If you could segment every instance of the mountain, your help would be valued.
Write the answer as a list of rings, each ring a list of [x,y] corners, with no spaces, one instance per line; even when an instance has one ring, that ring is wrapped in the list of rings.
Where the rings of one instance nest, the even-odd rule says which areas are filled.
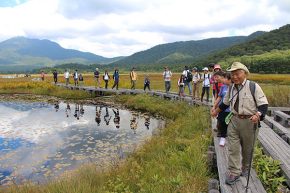
[[[290,23],[277,29],[264,33],[258,35],[252,34],[256,37],[251,40],[232,46],[209,55],[207,57],[201,58],[195,63],[199,66],[210,63],[220,63],[226,67],[230,65],[234,61],[239,61],[245,64],[250,67],[252,72],[277,73],[285,73],[290,72]]]
[[[261,35],[266,32],[257,32],[248,36],[240,36],[217,38],[213,38],[195,41],[186,41],[170,43],[158,45],[144,51],[138,52],[132,55],[118,61],[111,64],[113,65],[124,66],[128,67],[140,65],[161,64],[190,64],[194,60],[201,57],[204,57],[211,53],[222,50],[228,47],[248,41]]]
[[[85,64],[93,64],[91,63],[105,64],[114,62],[124,57],[107,58],[100,56],[87,52],[83,52],[76,50],[63,48],[58,44],[52,41],[48,40],[31,39],[23,37],[16,37],[7,40],[0,43],[0,69],[6,71],[12,70],[13,71],[19,70],[20,71],[43,67],[48,66],[53,66],[57,64],[69,63],[73,63],[75,62]]]

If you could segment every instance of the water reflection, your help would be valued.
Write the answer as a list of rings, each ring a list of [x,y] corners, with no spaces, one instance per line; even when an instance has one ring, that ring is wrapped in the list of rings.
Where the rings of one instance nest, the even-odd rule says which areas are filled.
[[[34,103],[0,102],[0,184],[4,184],[13,182],[19,183],[24,180],[41,181],[57,176],[67,170],[73,169],[83,163],[90,162],[94,162],[98,164],[108,164],[111,159],[115,157],[124,157],[124,153],[132,151],[134,147],[142,142],[152,135],[153,130],[158,127],[161,121],[146,115],[118,108],[112,108],[101,105],[88,105],[57,101],[55,104]]]

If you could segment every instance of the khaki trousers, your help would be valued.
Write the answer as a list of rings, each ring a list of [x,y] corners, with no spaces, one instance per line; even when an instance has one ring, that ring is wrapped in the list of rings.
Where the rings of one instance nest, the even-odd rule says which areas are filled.
[[[252,123],[250,119],[241,119],[236,116],[233,116],[228,126],[228,151],[229,155],[228,164],[228,171],[234,175],[240,175],[242,166],[244,169],[249,168],[249,166],[251,157],[251,153],[253,146],[253,141],[256,140],[258,133],[258,129],[256,124]],[[255,135],[254,136],[254,131],[256,131]]]

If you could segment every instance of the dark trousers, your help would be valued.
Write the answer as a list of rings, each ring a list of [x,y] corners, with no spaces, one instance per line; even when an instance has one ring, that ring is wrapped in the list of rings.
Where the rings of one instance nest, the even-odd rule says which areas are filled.
[[[204,94],[206,93],[206,99],[208,103],[209,99],[209,91],[210,87],[203,87],[202,90],[201,101],[203,101]]]
[[[105,82],[105,89],[107,89],[108,85],[108,80],[104,80]]]
[[[146,88],[148,88],[150,92],[150,84],[144,84],[144,90],[145,92]]]
[[[114,86],[113,84],[112,89],[116,87],[117,91],[118,89],[118,87],[119,81],[114,81]]]
[[[54,82],[57,83],[57,77],[54,77]]]
[[[166,93],[169,93],[171,86],[171,82],[169,81],[165,81],[165,87]]]
[[[219,113],[217,119],[217,125],[218,133],[221,135],[219,136],[224,138],[227,137],[227,129],[228,125],[225,123],[225,119],[226,117],[229,113],[230,112],[225,112],[223,111]]]

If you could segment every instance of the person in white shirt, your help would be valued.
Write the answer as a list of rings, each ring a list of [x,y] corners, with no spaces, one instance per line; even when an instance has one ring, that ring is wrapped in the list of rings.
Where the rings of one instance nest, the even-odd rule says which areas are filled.
[[[66,84],[67,86],[69,83],[69,77],[70,75],[68,70],[65,70],[64,76]]]
[[[187,85],[189,90],[189,95],[193,94],[192,93],[192,90],[191,85],[192,77],[189,77],[189,73],[191,76],[191,72],[189,70],[188,66],[185,66],[183,73],[182,73],[184,77],[184,90]]]
[[[207,72],[209,71],[207,67],[203,68],[204,73],[201,78],[203,81],[202,85],[202,89],[201,102],[203,102],[203,98],[205,93],[206,93],[206,101],[209,102],[209,95],[210,83],[210,79],[211,77],[209,73]]]
[[[106,90],[108,86],[108,82],[110,78],[109,74],[107,70],[105,70],[105,72],[103,76],[103,80],[105,81],[105,88]]]
[[[74,83],[76,87],[78,84],[78,75],[79,77],[78,72],[76,69],[73,75]]]
[[[171,80],[172,74],[170,70],[169,71],[168,67],[165,67],[164,70],[163,75],[165,83],[165,89],[167,94],[168,94],[171,87]]]
[[[197,97],[195,96],[200,96],[199,88],[200,78],[201,78],[196,67],[195,66],[192,70],[192,74],[193,78],[192,77],[193,90],[193,94],[192,98],[194,99]]]

